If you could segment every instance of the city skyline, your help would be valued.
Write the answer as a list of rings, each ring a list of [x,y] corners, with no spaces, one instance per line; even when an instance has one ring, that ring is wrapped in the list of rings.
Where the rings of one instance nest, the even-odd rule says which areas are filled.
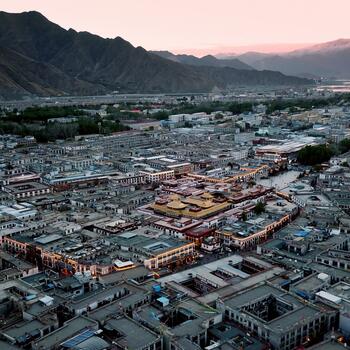
[[[328,1],[311,0],[306,3],[300,0],[280,2],[275,0],[261,1],[251,0],[240,3],[235,1],[221,0],[215,6],[209,1],[194,0],[190,2],[182,0],[176,2],[166,2],[158,0],[132,0],[127,2],[102,0],[99,7],[77,0],[73,5],[66,0],[49,2],[38,0],[21,1],[17,0],[0,0],[0,10],[13,13],[34,10],[40,12],[50,20],[67,29],[72,28],[78,31],[87,31],[105,37],[113,38],[119,36],[129,41],[135,46],[141,46],[149,50],[168,50],[178,53],[192,53],[199,56],[209,53],[239,53],[249,51],[272,52],[284,52],[323,42],[344,38],[350,38],[350,29],[347,25],[347,14],[350,9],[350,3],[345,0],[334,0],[331,7]]]

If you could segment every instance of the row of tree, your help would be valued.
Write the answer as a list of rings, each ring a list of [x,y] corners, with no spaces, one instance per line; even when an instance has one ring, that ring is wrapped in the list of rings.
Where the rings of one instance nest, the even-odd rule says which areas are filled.
[[[285,100],[281,99],[271,101],[265,103],[267,108],[266,113],[270,114],[276,111],[284,110],[288,108],[291,112],[295,112],[301,109],[306,110],[310,110],[314,108],[322,108],[338,104],[342,102],[346,103],[350,103],[350,96],[349,92],[344,94],[337,94],[331,97],[326,98],[310,99],[301,99]]]
[[[89,117],[80,117],[77,122],[67,123],[45,123],[41,125],[28,123],[21,123],[9,121],[0,121],[0,134],[13,134],[23,136],[31,135],[35,137],[38,142],[45,142],[54,141],[60,139],[69,139],[79,135],[96,134],[100,133],[105,134],[122,131],[129,130],[129,127],[122,124],[117,121],[103,120],[99,118]]]
[[[28,107],[22,111],[14,110],[6,113],[6,120],[16,122],[33,122],[37,121],[46,122],[48,119],[65,117],[72,116],[81,116],[85,113],[80,109],[76,107],[66,106],[50,106],[48,107]]]

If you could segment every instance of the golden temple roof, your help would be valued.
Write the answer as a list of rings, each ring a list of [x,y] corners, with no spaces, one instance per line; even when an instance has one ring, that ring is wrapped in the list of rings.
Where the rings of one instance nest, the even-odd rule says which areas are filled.
[[[187,207],[187,204],[182,203],[180,200],[174,200],[170,202],[167,205],[168,208],[179,210],[183,209]]]

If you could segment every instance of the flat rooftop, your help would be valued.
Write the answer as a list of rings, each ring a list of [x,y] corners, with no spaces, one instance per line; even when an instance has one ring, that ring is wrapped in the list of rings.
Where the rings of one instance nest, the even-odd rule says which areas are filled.
[[[42,329],[46,328],[48,326],[37,320],[31,320],[33,321],[22,322],[10,327],[10,328],[1,331],[1,334],[2,333],[12,338],[17,339],[20,337],[24,336],[27,334],[33,334],[38,332]]]
[[[293,289],[295,289],[305,291],[307,292],[312,291],[320,287],[325,284],[325,281],[319,278],[317,273],[316,275],[311,275],[306,278],[305,278],[298,282],[293,285]]]
[[[184,271],[160,278],[158,281],[162,283],[171,282],[181,283],[187,280],[192,276],[199,276],[211,281],[211,282],[217,284],[219,288],[225,286],[230,284],[223,279],[211,273],[219,269],[221,269],[224,273],[225,271],[233,277],[236,276],[243,278],[249,277],[250,275],[234,267],[233,265],[240,264],[243,260],[242,256],[237,255],[233,255],[204,265],[197,266],[193,268]]]
[[[328,288],[327,287],[327,292],[332,294],[343,299],[344,300],[350,301],[350,284],[341,281],[337,283]]]
[[[3,187],[12,193],[17,194],[24,193],[29,191],[33,191],[44,190],[49,188],[50,187],[46,185],[38,182],[28,182],[24,183],[20,183],[11,185],[5,185],[7,186]]]
[[[77,334],[85,329],[92,329],[97,330],[98,328],[97,322],[83,316],[78,316],[66,322],[63,326],[43,337],[34,343],[34,349],[51,349]]]
[[[159,337],[149,330],[128,318],[122,317],[123,318],[113,319],[109,320],[106,324],[106,327],[113,329],[122,334],[122,338],[114,340],[121,345],[126,346],[130,349],[137,349],[145,347],[150,344],[156,342]]]

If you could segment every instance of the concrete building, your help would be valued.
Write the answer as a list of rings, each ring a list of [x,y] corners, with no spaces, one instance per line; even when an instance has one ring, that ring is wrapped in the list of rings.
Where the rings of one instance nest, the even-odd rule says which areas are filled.
[[[284,291],[266,284],[251,288],[226,299],[221,302],[218,302],[218,306],[223,308],[228,319],[236,322],[268,342],[276,349],[293,349],[299,345],[306,344],[313,339],[318,338],[322,340],[323,334],[332,329],[336,324],[336,310],[327,309],[327,311],[315,305],[302,302]]]

